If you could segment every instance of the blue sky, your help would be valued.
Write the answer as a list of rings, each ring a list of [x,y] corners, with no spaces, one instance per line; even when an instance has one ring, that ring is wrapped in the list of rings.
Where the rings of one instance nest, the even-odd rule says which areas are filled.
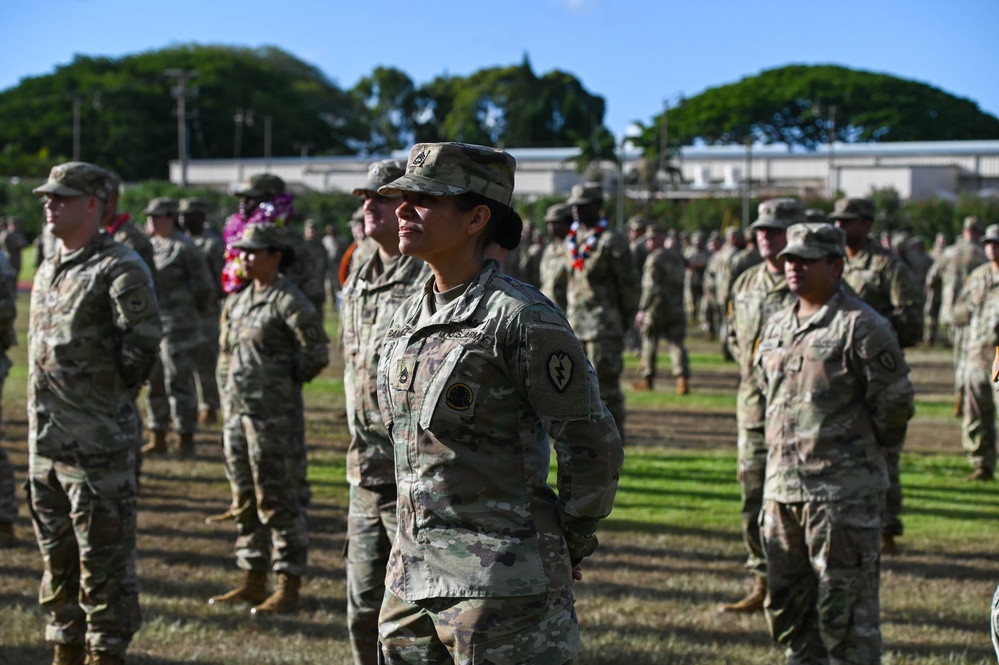
[[[620,137],[634,119],[648,123],[668,99],[689,95],[785,64],[835,64],[922,81],[975,102],[985,111],[999,117],[999,0],[842,0],[838,2],[739,0],[383,0],[0,0],[0,23],[5,29],[0,45],[0,91],[16,85],[22,77],[48,74],[77,54],[117,56],[188,42],[249,46],[275,45],[318,67],[340,87],[349,88],[377,65],[398,67],[419,84],[441,74],[465,75],[485,67],[518,64],[526,52],[538,74],[557,68],[575,74],[589,91],[607,99],[606,125]]]

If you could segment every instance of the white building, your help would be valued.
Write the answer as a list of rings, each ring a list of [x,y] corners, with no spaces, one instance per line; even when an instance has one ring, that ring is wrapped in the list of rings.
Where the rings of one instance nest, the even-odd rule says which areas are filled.
[[[683,183],[661,187],[659,193],[634,185],[625,186],[628,197],[643,198],[651,196],[687,199],[713,196],[830,195],[838,191],[848,196],[867,196],[873,188],[894,188],[902,199],[955,198],[963,193],[999,195],[999,141],[972,141],[836,144],[809,152],[780,146],[704,146],[683,148],[676,164],[683,173]],[[338,191],[349,192],[366,181],[367,157],[290,157],[282,158],[227,160],[188,160],[186,177],[189,185],[230,188],[255,172],[273,172],[283,178],[293,190]],[[584,180],[576,170],[577,148],[552,148],[548,149],[508,149],[518,162],[516,194],[529,197],[568,193],[572,185]],[[630,148],[623,152],[622,171],[626,182],[633,182],[641,154]],[[605,188],[615,192],[620,178],[616,164],[602,163]],[[170,182],[182,182],[179,161],[170,161]],[[404,151],[391,156],[405,160],[409,151]]]

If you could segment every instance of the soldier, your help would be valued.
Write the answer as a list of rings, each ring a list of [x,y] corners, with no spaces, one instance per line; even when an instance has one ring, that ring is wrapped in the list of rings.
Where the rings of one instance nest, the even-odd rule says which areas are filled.
[[[16,345],[17,341],[14,323],[16,316],[17,274],[5,254],[0,253],[0,395],[2,395],[4,383],[12,364],[6,352],[10,347]],[[17,515],[17,504],[15,492],[14,470],[4,449],[0,445],[0,549],[14,548],[16,541],[13,525]]]
[[[745,239],[745,247],[733,255],[730,261],[730,278],[733,283],[741,274],[750,268],[762,262],[762,258],[757,243],[755,234],[749,234]]]
[[[963,409],[962,432],[962,444],[974,469],[968,480],[989,481],[993,479],[996,463],[996,396],[992,386],[994,369],[993,364],[999,345],[999,224],[987,227],[983,240],[987,263],[977,267],[968,275],[954,308],[955,312],[966,312],[969,322],[966,327],[963,368],[965,401]]]
[[[201,318],[202,343],[195,350],[195,377],[200,387],[200,402],[198,406],[198,423],[213,426],[219,421],[220,401],[216,375],[218,352],[219,320],[222,302],[225,296],[222,286],[221,276],[225,261],[225,248],[220,238],[205,225],[209,205],[206,200],[197,197],[181,199],[179,203],[179,224],[202,254],[209,271],[212,288],[212,296],[208,301]]]
[[[758,208],[758,218],[748,229],[754,234],[763,262],[747,270],[736,279],[731,290],[731,316],[727,326],[728,333],[727,346],[739,366],[740,382],[737,394],[738,454],[737,477],[741,492],[742,533],[748,554],[745,565],[755,582],[753,590],[743,599],[721,606],[724,612],[756,612],[762,610],[766,592],[766,564],[760,533],[760,514],[762,509],[767,450],[762,421],[758,418],[762,406],[756,402],[759,396],[753,383],[752,359],[764,324],[778,311],[794,302],[795,297],[788,287],[784,272],[784,258],[779,254],[786,246],[787,227],[804,221],[804,206],[795,199],[780,198],[762,202]]]
[[[307,504],[302,497],[306,453],[302,385],[315,377],[328,363],[328,339],[314,306],[282,272],[291,260],[284,229],[272,223],[247,224],[242,238],[230,246],[239,253],[248,283],[242,291],[226,300],[220,324],[220,352],[218,378],[223,391],[223,446],[226,472],[232,491],[231,513],[237,525],[235,552],[238,566],[246,573],[242,585],[210,599],[210,603],[250,603],[253,615],[287,613],[297,609],[308,552]],[[268,596],[266,579],[270,570],[278,572],[278,588]]]
[[[377,189],[405,174],[405,164],[400,160],[384,160],[370,164],[366,186],[353,190],[354,196],[363,196],[365,235],[376,243],[377,250],[351,271],[344,286],[340,319],[343,338],[344,383],[351,440],[347,452],[347,479],[350,486],[346,553],[347,609],[348,631],[355,665],[376,665],[378,653],[378,616],[385,590],[385,570],[397,528],[395,470],[391,438],[381,418],[377,398],[377,372],[381,345],[393,316],[401,303],[410,295],[422,289],[430,272],[423,260],[401,254],[399,248],[399,222],[395,212],[401,200],[398,196],[383,196]]]
[[[550,238],[543,252],[540,265],[541,284],[540,289],[564,313],[567,309],[567,288],[569,267],[568,265],[566,240],[573,221],[571,207],[563,203],[553,205],[548,208],[544,220],[547,225]]]
[[[322,284],[326,283],[329,266],[327,251],[320,236],[318,223],[314,220],[309,219],[304,222],[304,236],[310,259],[312,263],[312,270],[319,275]],[[325,291],[323,288],[321,297],[313,302],[322,321],[324,317]]]
[[[831,225],[806,223],[790,227],[783,255],[788,285],[799,301],[777,312],[764,326],[754,363],[761,403],[765,405],[765,435],[768,448],[761,529],[767,568],[768,595],[764,608],[772,637],[787,649],[787,663],[880,663],[882,643],[879,616],[879,542],[883,496],[889,485],[886,456],[898,457],[913,410],[913,388],[908,378],[908,368],[891,325],[858,298],[848,295],[840,285],[846,251],[843,231]]]
[[[689,245],[684,248],[683,255],[687,263],[685,287],[685,306],[688,318],[693,322],[701,320],[701,300],[703,293],[703,277],[710,255],[705,243],[705,233],[698,230],[691,234]]]
[[[635,215],[627,222],[627,235],[629,246],[639,278],[641,277],[645,261],[649,254],[646,244],[646,235],[652,224],[652,220],[640,215]],[[642,348],[642,337],[640,329],[634,325],[630,325],[626,331],[625,336],[625,348],[636,356],[640,356]]]
[[[194,377],[199,347],[203,345],[202,319],[217,294],[201,251],[176,226],[178,207],[177,201],[167,196],[151,199],[144,212],[147,218],[147,230],[153,245],[156,270],[154,277],[164,334],[161,346],[160,361],[153,370],[146,399],[147,427],[150,431],[149,443],[141,450],[146,455],[164,455],[167,451],[167,431],[172,426],[179,436],[178,451],[181,457],[188,458],[194,456],[194,436],[198,421],[198,396]]]
[[[918,343],[922,338],[922,315],[919,292],[908,269],[898,258],[869,236],[875,213],[874,202],[867,199],[848,198],[837,200],[828,218],[846,233],[846,256],[843,279],[861,299],[889,321],[896,333],[900,346],[904,348]],[[890,456],[895,453],[889,449],[887,465],[891,486],[887,493],[882,552],[889,555],[896,553],[895,538],[903,534],[903,525],[900,516],[903,498],[897,458]]]
[[[535,289],[500,272],[498,263],[484,257],[492,243],[511,250],[519,242],[522,220],[511,207],[516,162],[507,153],[480,146],[446,143],[414,145],[405,176],[378,190],[383,195],[403,194],[399,208],[401,252],[428,262],[434,275],[399,308],[388,332],[379,368],[378,402],[394,443],[398,490],[398,532],[388,564],[387,589],[380,616],[381,661],[389,665],[409,663],[566,663],[579,651],[579,635],[573,599],[573,580],[582,580],[582,561],[596,549],[596,524],[611,510],[623,455],[614,420],[600,400],[595,374],[564,316]],[[559,464],[557,494],[546,483],[553,440]],[[622,258],[630,262],[623,236]]]
[[[35,277],[30,310],[28,404],[29,432],[29,466],[27,488],[32,518],[45,569],[38,597],[47,617],[46,640],[54,644],[54,663],[102,665],[123,663],[127,647],[141,623],[135,565],[136,503],[136,453],[140,434],[133,393],[147,377],[157,357],[162,331],[152,277],[140,257],[102,232],[102,208],[110,196],[115,176],[93,164],[70,162],[52,168],[47,182],[32,192],[43,197],[47,223],[62,247],[44,261]]]
[[[978,217],[968,217],[964,219],[962,235],[954,244],[946,248],[928,272],[925,283],[925,291],[927,330],[923,341],[929,346],[937,341],[940,327],[952,345],[955,371],[955,416],[960,416],[964,399],[963,391],[965,383],[962,370],[965,333],[968,320],[966,312],[955,312],[954,305],[970,272],[987,261],[981,242],[983,227]]]
[[[641,292],[640,279],[624,236],[612,228],[609,221],[600,217],[604,196],[599,184],[574,185],[566,204],[572,207],[573,224],[567,237],[569,266],[568,307],[566,315],[596,372],[600,387],[600,397],[613,415],[623,441],[625,412],[624,395],[621,391],[621,373],[624,369],[624,333],[633,325]]]
[[[671,359],[672,373],[676,380],[676,393],[683,396],[689,393],[690,370],[687,351],[685,347],[686,321],[682,294],[685,274],[685,262],[680,253],[663,247],[668,230],[658,224],[648,228],[647,242],[649,253],[642,271],[642,294],[635,320],[635,327],[641,331],[641,347],[639,380],[631,384],[632,390],[649,391],[653,389],[656,372],[656,356],[660,336],[666,339]]]
[[[7,219],[4,225],[2,237],[2,249],[15,273],[15,284],[20,272],[22,263],[22,253],[28,243],[20,229],[20,224],[17,218],[12,217]]]
[[[725,231],[725,243],[712,254],[706,266],[703,282],[702,318],[702,327],[708,340],[722,339],[724,342],[726,335],[725,328],[728,311],[729,295],[732,283],[731,268],[731,258],[745,247],[745,236],[739,227],[730,227]]]
[[[117,174],[110,172],[113,179],[111,192],[104,208],[101,221],[102,226],[114,240],[134,250],[146,264],[155,280],[155,261],[152,243],[145,231],[130,223],[130,213],[118,214],[117,209],[121,185],[121,179]]]

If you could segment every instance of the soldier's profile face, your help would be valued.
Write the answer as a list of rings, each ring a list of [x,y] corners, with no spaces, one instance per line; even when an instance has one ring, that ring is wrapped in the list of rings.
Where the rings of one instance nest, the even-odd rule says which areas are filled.
[[[404,254],[419,257],[432,265],[439,264],[446,264],[452,257],[456,256],[470,239],[466,227],[475,211],[462,212],[457,206],[453,197],[431,195],[418,192],[404,192],[401,203],[395,211],[399,221],[399,249]]]
[[[76,228],[83,220],[87,202],[90,197],[84,196],[64,196],[53,194],[47,194],[44,200],[43,206],[47,223],[51,225],[52,233],[57,237],[62,238],[61,234]]]
[[[786,247],[786,229],[764,228],[756,230],[755,234],[758,250],[761,256],[765,260],[774,257]]]
[[[997,262],[997,259],[999,259],[999,243],[993,242],[985,242],[984,245],[984,250],[987,257],[991,262]]]
[[[843,230],[846,235],[846,244],[855,246],[862,243],[866,239],[870,224],[864,220],[857,218],[852,219],[837,219],[835,223],[837,227]]]
[[[364,231],[366,236],[372,238],[380,245],[387,243],[398,243],[399,229],[399,220],[395,211],[399,207],[400,199],[387,197],[376,193],[367,193],[363,204],[364,216]]]

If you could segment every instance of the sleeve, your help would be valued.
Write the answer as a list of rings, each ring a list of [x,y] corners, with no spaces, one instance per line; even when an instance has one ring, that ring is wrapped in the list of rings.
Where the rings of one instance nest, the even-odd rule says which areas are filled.
[[[596,375],[586,358],[582,346],[563,317],[547,308],[525,311],[516,327],[521,335],[512,365],[516,382],[525,387],[526,397],[554,442],[557,464],[558,509],[571,560],[577,563],[596,549],[597,540],[595,533],[598,522],[611,512],[623,461],[623,444],[614,419],[601,400]]]
[[[888,454],[898,454],[903,448],[908,422],[914,414],[914,388],[908,377],[909,369],[896,338],[882,321],[872,320],[867,321],[861,320],[854,332],[854,371],[865,379],[865,402],[870,410],[875,436],[882,449]]]
[[[0,267],[0,352],[4,351],[17,343],[14,325],[16,314],[16,274],[8,261],[4,258]]]
[[[609,248],[614,258],[616,267],[614,275],[617,282],[621,320],[626,331],[631,328],[634,317],[638,310],[641,293],[640,275],[625,238],[615,234],[615,240]]]
[[[937,260],[933,262],[927,274],[925,283],[923,287],[925,296],[924,319],[924,341],[933,342],[935,337],[938,320],[939,310],[942,302],[940,269],[941,261]]]
[[[159,347],[163,334],[159,311],[151,276],[144,264],[136,257],[135,261],[114,277],[109,291],[114,310],[115,324],[122,333],[122,341],[118,361],[121,374],[127,386],[134,387],[147,379],[159,354]]]
[[[896,330],[902,347],[914,346],[922,340],[923,332],[923,321],[919,295],[911,271],[901,261],[894,261],[891,270],[891,299]]]
[[[185,252],[185,261],[189,276],[189,281],[198,311],[203,313],[209,310],[211,301],[216,297],[217,288],[213,282],[209,270],[206,258],[196,246],[190,243]]]
[[[323,327],[318,312],[312,304],[305,300],[296,299],[288,309],[285,316],[286,323],[293,332],[299,344],[299,349],[295,360],[294,379],[301,383],[310,382],[329,362],[329,340]]]

